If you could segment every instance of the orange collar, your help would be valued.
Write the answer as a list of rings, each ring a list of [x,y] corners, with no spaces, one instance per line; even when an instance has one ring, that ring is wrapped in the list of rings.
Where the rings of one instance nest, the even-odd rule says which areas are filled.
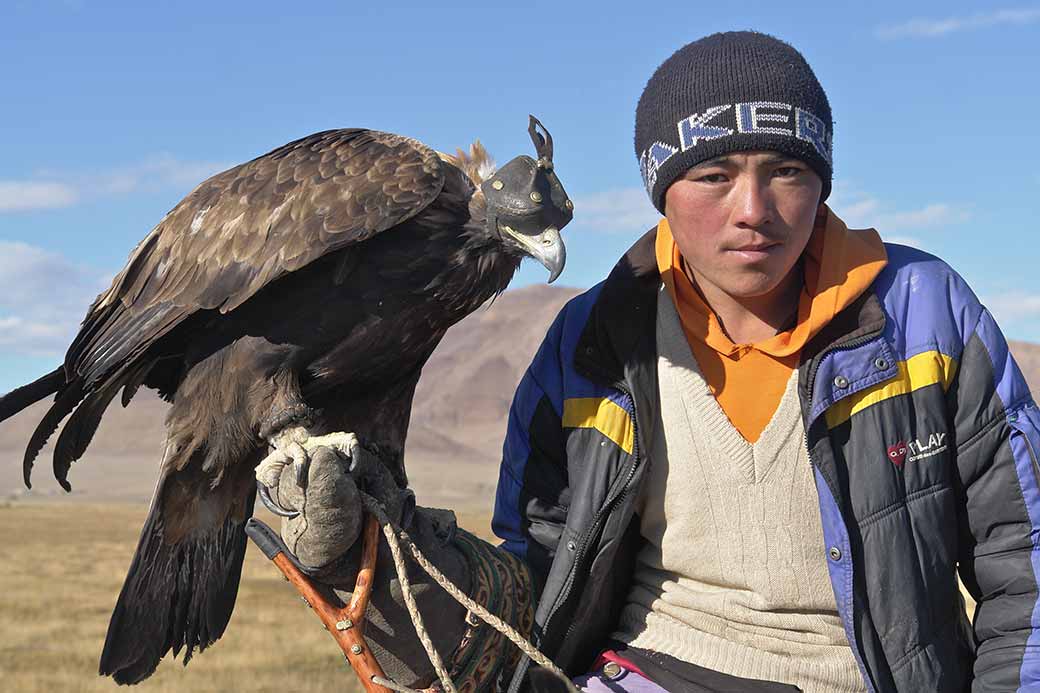
[[[682,269],[682,258],[671,232],[667,219],[662,218],[658,225],[656,252],[660,274],[678,309],[688,335],[702,341],[724,356],[734,356],[753,349],[775,357],[789,356],[796,353],[840,311],[849,305],[867,289],[887,263],[887,255],[879,234],[873,229],[851,231],[826,205],[822,205],[812,234],[803,254],[804,282],[799,300],[797,322],[793,328],[754,344],[734,344],[725,333],[714,312],[701,296]]]

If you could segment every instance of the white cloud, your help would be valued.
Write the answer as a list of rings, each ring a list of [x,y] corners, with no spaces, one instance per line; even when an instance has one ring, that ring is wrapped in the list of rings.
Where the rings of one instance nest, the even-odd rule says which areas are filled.
[[[828,202],[829,206],[843,218],[846,222],[852,226],[861,226],[863,225],[852,221],[876,216],[880,204],[877,199],[870,197],[864,197],[848,202],[843,203],[836,192]]]
[[[168,154],[161,154],[149,158],[139,163],[100,173],[92,178],[83,182],[84,187],[101,193],[116,194],[125,194],[144,189],[155,189],[168,186],[193,187],[214,174],[230,167],[232,165],[218,162],[193,162],[180,160]]]
[[[79,193],[75,188],[65,183],[44,181],[28,181],[2,180],[0,184],[0,213],[7,212],[18,212],[67,207],[78,201]]]
[[[877,215],[876,228],[887,230],[922,229],[961,223],[968,220],[970,216],[966,211],[944,203],[933,203],[917,209],[890,212]]]
[[[61,255],[26,243],[0,241],[0,349],[21,354],[61,357],[74,335],[92,300],[108,283],[100,272],[78,265]]]
[[[0,213],[52,209],[70,206],[84,199],[127,194],[170,187],[190,188],[216,173],[230,167],[228,163],[183,161],[169,154],[158,154],[137,163],[105,170],[92,171],[88,173],[39,170],[33,179],[0,181]]]
[[[929,38],[941,36],[956,32],[1007,24],[1025,24],[1040,21],[1040,8],[1025,8],[1021,9],[1003,9],[986,12],[981,12],[970,15],[928,19],[924,18],[914,19],[900,24],[883,26],[876,30],[876,35],[882,39],[918,38],[920,37]]]
[[[917,237],[913,236],[891,235],[886,234],[883,240],[887,242],[913,247],[922,250],[929,251],[929,244]]]
[[[642,188],[624,188],[575,197],[574,222],[584,228],[594,231],[635,233],[644,230],[655,224],[660,217],[656,209],[652,206],[646,193]]]
[[[888,240],[894,240],[893,232],[917,231],[948,226],[962,223],[970,219],[970,214],[966,209],[943,202],[934,202],[910,209],[894,209],[875,196],[845,184],[837,184],[827,204],[852,228],[874,227]],[[911,236],[901,236],[905,239],[919,240]]]
[[[75,334],[75,322],[62,324],[28,320],[20,317],[0,318],[0,346],[6,350],[32,355],[40,355],[61,358],[64,351],[71,342]]]
[[[1020,291],[1010,291],[983,298],[983,302],[994,316],[999,325],[1005,325],[1021,321],[1032,320],[1040,320],[1040,294],[1032,294]]]

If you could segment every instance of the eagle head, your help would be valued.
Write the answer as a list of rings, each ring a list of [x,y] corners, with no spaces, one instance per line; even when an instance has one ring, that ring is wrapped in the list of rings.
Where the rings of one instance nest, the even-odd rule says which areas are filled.
[[[566,249],[559,232],[573,217],[573,206],[555,172],[552,160],[553,149],[551,135],[534,116],[530,116],[529,132],[536,148],[537,160],[525,155],[515,157],[492,174],[482,178],[479,184],[479,194],[483,196],[486,206],[486,223],[488,232],[497,235],[504,244],[537,260],[550,271],[549,283],[553,282],[563,270],[566,259]]]

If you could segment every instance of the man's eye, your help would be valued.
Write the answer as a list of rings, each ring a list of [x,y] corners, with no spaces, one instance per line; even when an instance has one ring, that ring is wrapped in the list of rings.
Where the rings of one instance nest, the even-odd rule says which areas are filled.
[[[721,183],[726,182],[727,179],[724,173],[710,173],[699,176],[694,180],[699,182],[712,183]]]
[[[787,178],[797,176],[802,170],[801,168],[792,166],[784,166],[776,169],[774,173],[779,177]]]

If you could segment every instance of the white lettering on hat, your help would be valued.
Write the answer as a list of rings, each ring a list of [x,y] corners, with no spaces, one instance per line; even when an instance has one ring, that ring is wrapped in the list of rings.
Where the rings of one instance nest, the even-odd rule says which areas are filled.
[[[796,124],[795,135],[798,139],[811,143],[828,165],[832,165],[832,142],[825,123],[814,114],[795,106],[795,120]]]
[[[774,134],[794,137],[811,144],[828,164],[832,164],[832,147],[831,136],[825,123],[812,112],[782,102],[756,101],[710,107],[703,112],[690,115],[677,123],[680,151],[687,151],[702,142],[736,134]],[[659,165],[677,151],[670,145],[656,142],[651,147],[666,148],[665,156],[656,156]],[[716,122],[732,108],[734,112],[728,120],[736,125],[736,130]],[[794,114],[794,128],[790,127],[792,109]]]
[[[731,108],[731,104],[710,107],[704,113],[691,115],[677,123],[680,146],[683,152],[697,145],[699,141],[719,138],[733,134],[733,130],[725,127],[707,124],[708,122]]]
[[[795,106],[779,102],[757,101],[713,106],[700,113],[695,113],[681,120],[676,124],[679,136],[679,147],[656,140],[640,156],[639,163],[644,183],[651,195],[657,180],[659,170],[664,163],[680,151],[690,150],[702,142],[738,134],[772,134],[792,137],[811,144],[828,165],[832,166],[832,137],[825,122],[811,112]],[[724,114],[728,115],[722,122],[735,124],[736,129],[717,123]],[[794,115],[794,127],[781,127],[782,123],[790,126],[792,110]],[[732,108],[734,113],[727,114]]]
[[[659,142],[655,142],[640,156],[640,166],[645,185],[650,190],[656,182],[658,170],[669,158],[678,152],[678,149],[673,146]]]
[[[791,128],[785,127],[765,126],[760,123],[765,122],[771,122],[786,123],[790,121],[791,105],[775,102],[760,101],[756,102],[741,103],[737,105],[737,130],[742,133],[755,133],[789,135],[794,134]],[[764,109],[770,109],[784,111],[783,113],[769,112],[763,112]]]

